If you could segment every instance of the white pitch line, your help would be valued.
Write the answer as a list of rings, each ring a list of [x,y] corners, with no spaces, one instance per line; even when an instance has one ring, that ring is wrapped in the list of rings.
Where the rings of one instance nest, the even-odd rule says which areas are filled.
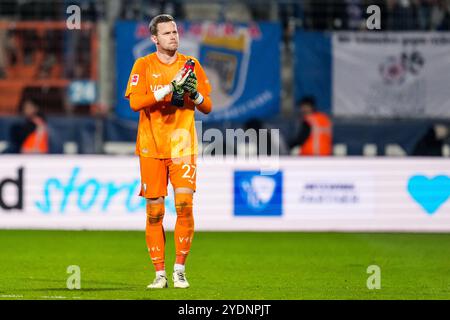
[[[23,298],[23,295],[11,295],[5,294],[7,295],[0,295],[0,298]]]
[[[65,299],[68,297],[60,296],[41,296],[41,298],[52,299]]]

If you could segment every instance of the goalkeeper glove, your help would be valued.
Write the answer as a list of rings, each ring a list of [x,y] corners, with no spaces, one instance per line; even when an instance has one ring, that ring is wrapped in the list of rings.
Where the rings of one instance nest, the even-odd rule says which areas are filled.
[[[184,90],[183,87],[192,72],[192,70],[187,70],[187,72],[185,68],[182,68],[176,75],[172,81],[171,80],[171,84],[172,92],[181,92]]]
[[[155,91],[154,94],[156,101],[162,101],[167,94],[171,93],[176,93],[180,95],[183,95],[184,91],[183,86],[186,81],[191,73],[193,71],[191,70],[187,70],[183,67],[176,75],[173,79],[170,84],[165,86],[162,88]]]
[[[184,90],[189,93],[189,96],[191,100],[193,100],[196,105],[200,105],[203,101],[203,97],[197,90],[198,83],[197,80],[195,73],[191,73],[191,74],[184,84],[183,87]]]
[[[197,79],[195,73],[191,73],[187,80],[186,81],[183,85],[183,87],[184,91],[189,93],[191,96],[191,94],[195,94],[197,91]]]

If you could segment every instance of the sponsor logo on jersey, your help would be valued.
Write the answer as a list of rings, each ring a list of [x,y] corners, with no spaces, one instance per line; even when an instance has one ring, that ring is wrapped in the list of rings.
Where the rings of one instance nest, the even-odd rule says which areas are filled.
[[[160,84],[158,85],[150,85],[150,89],[153,93],[154,92],[158,90],[163,88],[164,86]]]

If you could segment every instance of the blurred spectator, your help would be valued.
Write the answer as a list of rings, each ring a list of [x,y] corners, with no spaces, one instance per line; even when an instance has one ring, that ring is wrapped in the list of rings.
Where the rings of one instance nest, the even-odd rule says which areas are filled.
[[[126,1],[121,1],[121,8],[120,17],[126,20],[149,21],[153,17],[163,12],[171,15],[177,19],[183,19],[183,12],[182,5],[183,1],[179,0],[174,0],[170,1],[160,0],[149,1],[143,0],[130,0]]]
[[[412,155],[417,156],[443,156],[443,148],[445,141],[449,136],[449,128],[446,126],[441,124],[437,124],[430,127],[423,137],[419,140],[414,149]]]
[[[345,12],[344,21],[345,29],[350,30],[357,30],[362,29],[365,25],[365,21],[364,14],[365,8],[363,5],[363,0],[345,0]]]
[[[417,24],[416,13],[417,3],[412,0],[387,0],[388,22],[387,20],[388,29],[391,30],[405,30],[405,31],[417,29]]]
[[[61,17],[60,13],[62,12],[61,8],[63,3],[50,0],[22,0],[17,2],[18,20],[55,20]]]
[[[380,9],[382,30],[394,30],[398,31],[421,30],[449,30],[450,26],[450,0],[342,0],[338,1],[334,0],[304,0],[302,3],[304,7],[304,20],[303,27],[307,29],[318,30],[358,30],[365,29],[365,21],[367,17],[366,9],[370,5],[377,5]],[[280,5],[280,12],[283,13],[284,8]],[[285,20],[284,16],[280,16]]]
[[[363,4],[363,0],[343,0],[339,1],[331,0],[305,0],[305,25],[308,29],[319,30],[359,30],[364,24],[364,18],[366,5]]]
[[[308,97],[303,98],[300,102],[299,105],[301,116],[300,120],[301,122],[301,129],[296,139],[290,145],[291,148],[300,145],[301,147],[299,155],[304,156],[327,156],[332,155],[332,123],[329,117],[324,113],[318,111],[316,105],[314,97]]]
[[[418,8],[417,12],[418,20],[418,25],[421,30],[430,30],[431,28],[431,16],[432,8],[437,4],[437,0],[418,0]]]
[[[430,19],[431,30],[437,30],[441,31],[450,30],[450,0],[437,0],[435,5],[431,8]]]
[[[304,4],[303,2],[293,3],[289,3],[291,2],[285,3],[280,3],[278,8],[279,12],[279,19],[282,25],[284,41],[289,41],[290,38],[293,37],[296,27],[303,27],[305,23]]]
[[[22,0],[2,0],[0,3],[0,17],[6,17],[20,21],[44,20],[51,21],[64,20],[66,17],[66,8],[71,5],[77,5],[81,8],[83,21],[97,21],[103,14],[105,0]]]
[[[49,152],[49,136],[45,117],[40,110],[38,105],[32,99],[25,99],[23,105],[22,113],[24,117],[24,120],[11,126],[10,135],[8,143],[8,147],[4,153],[13,153],[44,154]]]
[[[91,54],[92,50],[91,45],[91,32],[85,31],[87,32],[83,32],[69,33],[66,37],[67,45],[70,50],[65,51],[65,60],[72,63],[66,63],[64,67],[65,75],[67,78],[74,79],[86,79],[90,77],[90,70],[92,67],[92,58]]]
[[[66,8],[72,5],[76,5],[80,7],[82,14],[82,18],[83,22],[89,21],[94,22],[100,19],[104,14],[104,1],[94,0],[64,0],[63,10],[63,14],[66,15]]]
[[[329,28],[332,8],[330,5],[331,0],[305,0],[306,27],[309,29],[318,30],[325,30]]]

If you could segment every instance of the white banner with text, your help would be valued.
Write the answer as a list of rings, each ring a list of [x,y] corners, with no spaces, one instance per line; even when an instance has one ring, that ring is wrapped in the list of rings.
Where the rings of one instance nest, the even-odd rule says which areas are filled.
[[[258,158],[241,159],[240,158],[199,158],[197,168],[197,190],[194,197],[195,226],[197,230],[332,231],[405,231],[450,232],[450,163],[447,159],[425,158],[379,159],[353,158]],[[0,156],[0,229],[74,229],[145,230],[145,199],[138,196],[140,188],[139,162],[137,157],[83,156]],[[169,182],[164,223],[166,230],[173,230],[176,219],[173,190]]]

